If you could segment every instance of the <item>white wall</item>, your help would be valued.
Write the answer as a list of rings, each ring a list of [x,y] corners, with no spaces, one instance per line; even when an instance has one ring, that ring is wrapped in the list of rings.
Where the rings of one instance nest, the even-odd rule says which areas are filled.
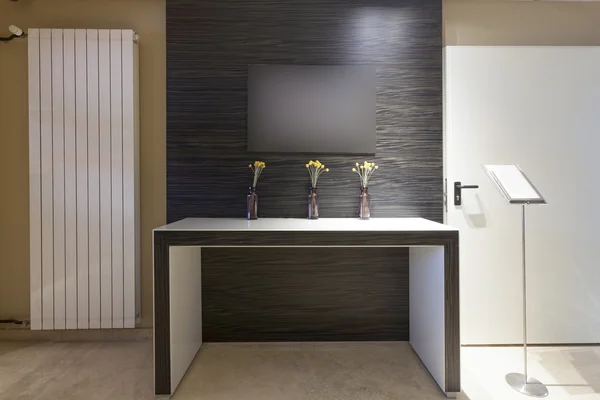
[[[528,208],[527,236],[529,341],[536,343],[595,343],[600,342],[600,186],[600,47],[447,47],[446,52],[445,87],[447,173],[449,190],[453,181],[481,185],[480,190],[467,193],[465,207],[457,208],[449,205],[448,223],[461,228],[461,334],[463,343],[519,343],[522,337],[520,238],[520,208],[508,205],[495,190],[480,165],[486,163],[515,163],[520,165],[548,200],[548,205]]]

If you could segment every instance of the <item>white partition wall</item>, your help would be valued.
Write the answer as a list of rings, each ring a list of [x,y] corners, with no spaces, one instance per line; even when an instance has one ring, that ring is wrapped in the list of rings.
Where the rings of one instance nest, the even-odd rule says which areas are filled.
[[[444,248],[440,246],[432,247],[410,247],[409,252],[410,261],[409,270],[409,303],[410,311],[409,316],[410,342],[413,348],[426,366],[434,379],[441,388],[446,387],[445,348],[445,321],[444,304],[445,298],[444,284],[445,280],[444,261]]]
[[[29,36],[30,229],[31,329],[72,329],[133,328],[139,315],[139,210],[137,88],[137,44],[133,30],[30,29]]]
[[[447,222],[460,229],[461,251],[461,340],[463,344],[491,344],[522,343],[521,208],[508,205],[484,172],[481,164],[518,164],[544,196],[549,205],[527,207],[528,338],[530,343],[600,343],[600,273],[598,252],[600,241],[597,228],[600,223],[600,170],[597,166],[600,152],[600,47],[447,47],[445,54],[445,168],[449,198]],[[454,206],[453,183],[457,181],[465,185],[479,185],[479,189],[463,190],[462,206]]]

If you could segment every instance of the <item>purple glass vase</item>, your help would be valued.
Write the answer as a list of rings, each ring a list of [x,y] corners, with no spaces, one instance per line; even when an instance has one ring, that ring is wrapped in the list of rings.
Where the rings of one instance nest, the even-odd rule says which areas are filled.
[[[308,219],[317,219],[319,218],[319,214],[318,195],[317,188],[313,188],[311,187],[309,191],[308,200]]]
[[[254,187],[250,187],[247,196],[247,219],[250,220],[254,220],[258,219],[258,197],[256,193],[256,189]]]
[[[362,219],[370,219],[370,196],[368,193],[368,188],[361,188],[361,192],[359,197],[360,201],[359,210],[359,218]]]

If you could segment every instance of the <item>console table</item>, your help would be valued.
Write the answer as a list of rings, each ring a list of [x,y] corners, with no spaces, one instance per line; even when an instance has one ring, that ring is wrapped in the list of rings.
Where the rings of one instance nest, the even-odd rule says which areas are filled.
[[[210,247],[409,247],[409,275],[410,343],[443,392],[450,397],[460,391],[459,287],[459,237],[457,229],[421,218],[378,218],[369,220],[347,219],[262,219],[256,220],[208,218],[189,218],[155,229],[153,233],[154,263],[154,381],[156,397],[171,397],[202,344],[201,248]]]

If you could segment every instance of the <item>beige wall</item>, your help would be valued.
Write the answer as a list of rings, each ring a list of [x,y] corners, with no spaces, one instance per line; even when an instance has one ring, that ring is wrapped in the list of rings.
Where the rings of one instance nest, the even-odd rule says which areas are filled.
[[[600,2],[521,1],[460,0],[444,0],[444,32],[446,45],[554,45],[579,46],[600,45]]]
[[[165,39],[165,0],[22,0],[17,3],[0,0],[0,36],[8,36],[8,25],[15,24],[23,28],[133,28],[140,36],[140,129],[142,262],[141,274],[142,284],[142,327],[152,327],[152,290],[151,229],[165,223],[166,164],[165,159],[166,106],[165,76],[166,62]],[[29,318],[29,286],[28,171],[27,40],[15,40],[7,44],[0,43],[0,318]]]
[[[17,3],[0,0],[0,32],[8,34],[6,27],[11,23],[23,27],[92,28],[132,28],[140,34],[141,182],[142,244],[142,327],[150,327],[152,323],[151,229],[165,222],[165,102],[165,0],[21,0]],[[27,42],[23,39],[0,45],[0,318],[29,318],[28,216],[28,150],[27,127]],[[600,45],[600,3],[586,2],[519,2],[476,0],[446,0],[444,5],[445,45]]]

